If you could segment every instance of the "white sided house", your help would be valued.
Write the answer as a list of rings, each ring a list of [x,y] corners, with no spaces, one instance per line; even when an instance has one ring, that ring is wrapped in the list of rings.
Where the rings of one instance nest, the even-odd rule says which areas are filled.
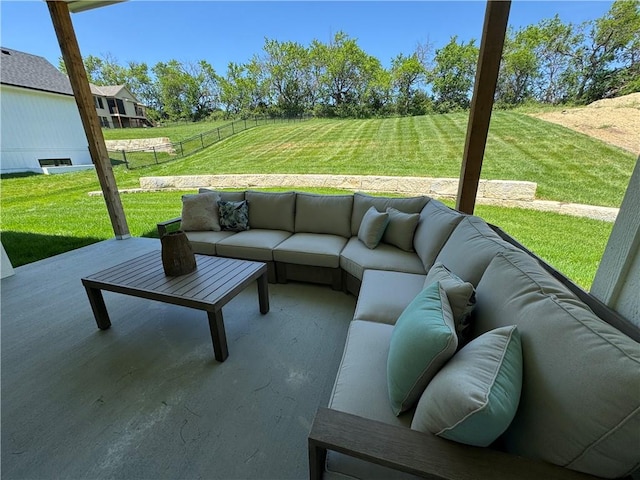
[[[93,167],[84,130],[68,77],[63,74],[44,58],[0,46],[0,173],[30,172],[51,173]]]
[[[151,122],[147,119],[145,109],[133,95],[125,85],[109,86],[99,86],[90,84],[90,88],[94,98],[94,102],[101,125],[108,128],[123,128],[152,126]]]

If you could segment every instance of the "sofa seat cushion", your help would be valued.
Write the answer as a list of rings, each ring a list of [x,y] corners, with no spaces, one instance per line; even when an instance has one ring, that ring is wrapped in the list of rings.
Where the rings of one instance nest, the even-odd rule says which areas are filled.
[[[216,246],[219,242],[236,234],[235,232],[227,231],[189,231],[185,233],[191,245],[194,252],[198,254],[215,255],[217,254],[216,250]]]
[[[399,426],[410,428],[413,410],[396,417],[392,412],[387,389],[386,370],[387,359],[393,326],[381,323],[353,320],[350,325],[341,361],[334,384],[328,407],[337,410]],[[327,456],[326,470],[330,473],[346,475],[355,478],[377,478],[381,479],[394,478],[408,478],[395,471],[381,467],[347,456],[330,451]]]
[[[394,208],[401,212],[408,213],[419,213],[430,200],[428,196],[410,197],[387,197],[373,196],[359,192],[353,194],[353,210],[351,218],[351,236],[357,236],[361,222],[365,214],[371,206],[384,213],[389,207]]]
[[[347,238],[351,237],[351,214],[353,202],[353,195],[327,195],[303,193],[296,193],[295,221],[295,232],[306,233],[317,233],[337,235]]]
[[[423,288],[425,275],[390,271],[368,269],[364,271],[355,311],[354,319],[385,323],[393,326],[404,310]]]
[[[273,256],[272,251],[276,246],[291,236],[290,232],[275,230],[256,229],[239,232],[232,236],[219,242],[216,247],[217,254],[221,256],[260,261],[273,261]]]
[[[361,280],[366,269],[386,270],[420,274],[424,275],[426,272],[419,257],[413,252],[407,252],[388,244],[380,243],[376,249],[372,250],[368,248],[356,237],[352,237],[347,243],[340,255],[340,266],[346,271],[357,278]]]
[[[421,260],[426,271],[428,271],[434,263],[435,259],[452,232],[464,217],[466,216],[448,207],[438,200],[432,199],[425,206],[420,213],[420,218],[414,234],[413,244],[414,248]]]
[[[246,191],[245,196],[248,203],[248,209],[249,225],[251,229],[259,229],[280,230],[294,232],[294,215],[296,192],[268,192]]]
[[[511,453],[540,459],[572,469],[607,478],[624,477],[640,466],[640,345],[599,318],[582,302],[541,267],[537,261],[522,251],[505,251],[492,260],[477,287],[476,318],[472,326],[476,335],[499,327],[516,324],[521,335],[524,380],[519,408],[513,421],[503,436],[505,448]]]
[[[275,261],[280,262],[331,268],[339,268],[340,254],[347,241],[344,237],[337,235],[305,233],[296,233],[277,246],[273,252],[273,257]]]
[[[467,216],[457,226],[436,257],[435,261],[443,264],[452,272],[462,279],[476,286],[490,261],[499,253],[506,249],[516,249],[496,234],[485,221],[478,217],[472,216]]]

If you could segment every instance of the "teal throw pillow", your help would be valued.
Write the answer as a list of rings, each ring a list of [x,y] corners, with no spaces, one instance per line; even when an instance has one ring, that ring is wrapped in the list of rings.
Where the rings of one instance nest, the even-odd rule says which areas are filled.
[[[219,220],[222,230],[231,231],[243,231],[249,229],[248,210],[248,204],[246,200],[240,201],[224,201],[218,201],[219,213]]]
[[[391,337],[387,365],[387,377],[389,396],[393,412],[398,415],[415,405],[429,382],[457,349],[457,339],[453,317],[446,293],[438,281],[422,290],[406,308],[397,320]]]
[[[512,421],[518,408],[522,384],[522,353],[520,336],[516,326],[507,326],[490,331],[473,340],[459,351],[430,382],[419,401],[412,421],[411,428],[419,431],[430,432],[447,439],[470,445],[486,447],[495,441],[508,427]]]

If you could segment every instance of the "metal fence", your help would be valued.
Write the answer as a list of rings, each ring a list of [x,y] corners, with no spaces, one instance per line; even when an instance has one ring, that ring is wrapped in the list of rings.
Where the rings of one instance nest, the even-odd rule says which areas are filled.
[[[128,170],[178,160],[197,152],[235,134],[257,126],[278,123],[301,122],[311,117],[307,116],[299,116],[297,117],[258,117],[247,119],[237,120],[200,134],[195,135],[179,142],[175,142],[136,149],[108,150],[109,156],[113,164],[125,164]]]

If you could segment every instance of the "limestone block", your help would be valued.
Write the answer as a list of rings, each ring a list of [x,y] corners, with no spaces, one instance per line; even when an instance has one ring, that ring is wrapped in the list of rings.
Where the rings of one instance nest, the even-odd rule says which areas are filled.
[[[482,181],[481,179],[479,191],[480,196],[488,198],[495,198],[517,200],[533,200],[535,197],[535,193],[537,188],[537,184],[533,182],[519,181],[510,181],[496,180]]]

